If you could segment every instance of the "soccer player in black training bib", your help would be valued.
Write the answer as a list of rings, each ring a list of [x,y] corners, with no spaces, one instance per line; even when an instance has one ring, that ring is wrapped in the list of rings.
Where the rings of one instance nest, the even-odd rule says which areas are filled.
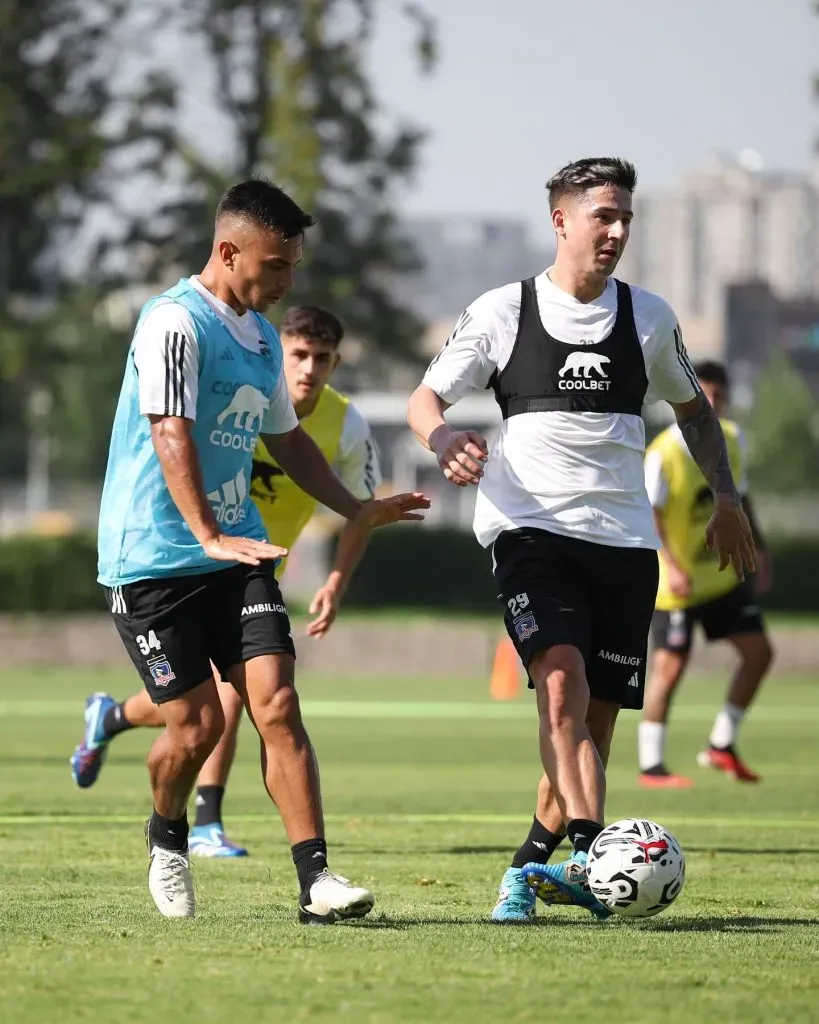
[[[503,875],[493,921],[527,921],[534,916],[536,900],[577,903],[601,918],[608,913],[590,893],[586,879],[587,850],[604,825],[605,767],[619,710],[642,708],[648,636],[658,582],[658,541],[642,475],[645,440],[642,406],[663,399],[671,404],[685,442],[715,496],[714,512],[706,529],[706,541],[740,579],[753,565],[753,539],[732,476],[720,423],[698,387],[675,314],[662,298],[612,278],[629,236],[636,171],[629,161],[594,157],[563,166],[546,184],[557,247],[554,264],[532,280],[512,283],[483,294],[466,309],[409,401],[408,421],[421,442],[435,454],[446,478],[458,486],[477,485],[474,528],[478,541],[491,551],[493,570],[508,630],[535,689],[540,725],[540,753],[544,770],[531,831]],[[445,419],[446,409],[475,389],[492,389],[504,420],[491,452],[480,433],[452,428]],[[546,862],[567,833],[574,850],[569,860],[552,866]]]

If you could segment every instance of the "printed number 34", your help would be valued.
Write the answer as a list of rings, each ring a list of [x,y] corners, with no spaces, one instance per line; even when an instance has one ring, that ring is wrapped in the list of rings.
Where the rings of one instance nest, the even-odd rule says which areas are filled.
[[[146,636],[142,634],[136,636],[136,642],[140,650],[143,655],[148,655],[151,650],[161,650],[161,644],[156,636],[155,631],[151,630]]]
[[[518,616],[529,604],[529,600],[528,595],[524,592],[517,595],[509,600],[507,603],[510,613],[513,618]]]

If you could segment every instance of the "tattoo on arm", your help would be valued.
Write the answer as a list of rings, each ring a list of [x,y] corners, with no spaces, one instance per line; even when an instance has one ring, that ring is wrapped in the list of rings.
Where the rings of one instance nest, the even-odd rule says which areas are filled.
[[[702,395],[699,408],[693,415],[679,422],[680,431],[691,454],[710,487],[715,497],[729,498],[736,507],[742,503],[732,476],[725,439],[719,421],[707,399]]]

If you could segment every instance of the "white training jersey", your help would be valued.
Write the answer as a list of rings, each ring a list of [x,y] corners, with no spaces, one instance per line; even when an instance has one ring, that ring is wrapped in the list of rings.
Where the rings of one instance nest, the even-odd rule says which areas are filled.
[[[199,380],[199,346],[196,328],[186,307],[176,302],[165,302],[155,306],[144,318],[134,338],[134,361],[138,373],[140,414],[145,415],[178,415],[195,422]],[[241,316],[202,285],[197,276],[192,276],[189,281],[223,323],[238,343],[251,352],[258,352],[260,344],[259,327],[253,315],[247,312]],[[264,415],[261,432],[275,434],[288,433],[299,424],[288,393],[283,372]],[[174,397],[169,407],[169,395]],[[174,344],[165,343],[169,337]]]
[[[347,407],[337,452],[333,467],[348,490],[358,499],[364,501],[372,499],[376,489],[383,482],[377,450],[371,434],[370,426],[360,411],[351,402]]]
[[[476,499],[474,529],[480,544],[488,547],[503,530],[531,526],[583,540],[618,547],[660,548],[644,483],[645,430],[642,416],[618,413],[537,411],[506,418],[489,453]],[[494,371],[502,371],[511,357],[518,330],[521,302],[521,283],[515,282],[483,294],[468,307],[424,376],[423,382],[450,406],[469,393],[487,387]],[[697,396],[696,376],[687,355],[676,316],[668,304],[657,295],[632,286],[634,319],[648,381],[645,404],[663,400],[681,404]],[[547,270],[534,280],[542,327],[558,342],[580,346],[601,343],[613,330],[617,312],[616,282],[610,278],[600,298],[585,304],[554,285]]]

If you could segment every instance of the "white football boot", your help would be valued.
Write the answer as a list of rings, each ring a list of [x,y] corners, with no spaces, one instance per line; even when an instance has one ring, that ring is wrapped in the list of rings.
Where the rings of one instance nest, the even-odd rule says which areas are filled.
[[[146,838],[148,843],[149,857],[148,884],[149,891],[159,912],[166,917],[193,918],[195,910],[194,888],[190,868],[188,852],[182,853],[165,849],[151,843],[146,824]]]
[[[299,901],[299,920],[306,924],[331,924],[341,920],[363,917],[372,910],[375,900],[374,894],[364,888],[355,886],[347,879],[326,869],[319,874],[306,891],[301,894]]]

